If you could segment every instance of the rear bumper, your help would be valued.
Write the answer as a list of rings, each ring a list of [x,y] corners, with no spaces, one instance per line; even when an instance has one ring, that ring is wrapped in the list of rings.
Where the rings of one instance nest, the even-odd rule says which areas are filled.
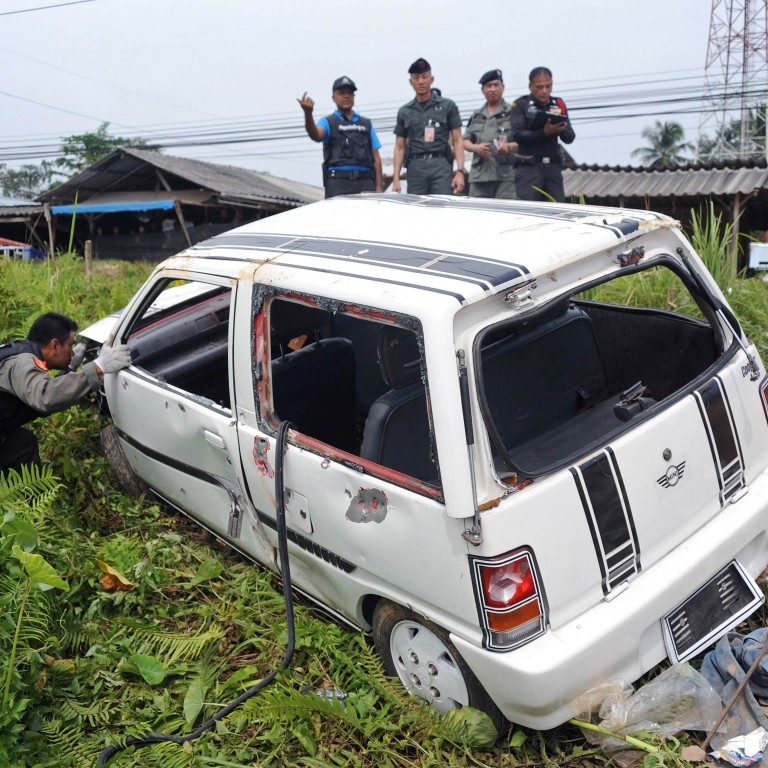
[[[737,559],[754,578],[761,573],[768,561],[768,473],[766,469],[740,500],[727,506],[709,523],[653,566],[633,579],[626,590],[610,601],[604,601],[570,622],[518,649],[506,653],[490,652],[453,635],[451,640],[507,719],[517,724],[538,729],[553,728],[579,713],[573,700],[586,691],[608,680],[634,681],[666,657],[660,619],[733,559]]]

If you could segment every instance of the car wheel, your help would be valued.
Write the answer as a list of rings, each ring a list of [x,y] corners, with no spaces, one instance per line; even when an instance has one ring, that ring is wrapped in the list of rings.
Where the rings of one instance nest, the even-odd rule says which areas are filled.
[[[130,465],[120,443],[117,431],[114,425],[108,425],[101,430],[100,437],[102,447],[120,486],[126,494],[136,498],[147,494],[149,489],[142,479],[136,474]]]
[[[373,640],[387,675],[399,678],[409,692],[425,700],[441,715],[467,705],[488,713],[499,733],[504,733],[510,725],[455,648],[445,630],[410,610],[386,600],[380,600],[374,612],[372,627]]]

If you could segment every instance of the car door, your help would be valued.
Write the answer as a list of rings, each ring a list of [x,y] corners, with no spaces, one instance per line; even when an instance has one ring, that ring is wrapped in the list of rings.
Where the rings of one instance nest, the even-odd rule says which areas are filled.
[[[252,548],[250,529],[242,530],[243,506],[237,428],[232,408],[231,381],[231,351],[233,329],[229,319],[236,302],[237,289],[229,280],[161,272],[131,313],[121,322],[117,338],[131,347],[133,362],[129,369],[107,379],[107,397],[128,461],[156,494],[198,520],[217,535],[247,551]]]
[[[301,301],[293,293],[290,300],[273,297],[255,314],[253,339],[256,400],[253,412],[238,414],[244,475],[255,507],[268,537],[275,543],[276,464],[283,460],[286,513],[294,584],[351,620],[361,624],[360,598],[371,590],[411,604],[415,594],[421,603],[460,612],[453,604],[459,593],[445,586],[463,577],[464,557],[446,559],[443,552],[424,543],[441,539],[447,528],[460,525],[445,514],[426,391],[414,331],[381,320],[385,313],[376,313],[377,322],[324,309],[322,299]],[[396,381],[383,381],[375,353],[382,334],[393,339],[405,338],[416,359],[407,359],[408,374]],[[395,450],[379,449],[387,442],[371,432],[375,422],[392,425],[396,419],[385,408],[403,401],[410,408],[401,427],[408,431],[408,441],[398,442]],[[282,419],[292,422],[285,452],[280,457],[275,442],[276,426]],[[341,329],[340,320],[346,318],[351,322]],[[461,542],[458,529],[452,539]]]

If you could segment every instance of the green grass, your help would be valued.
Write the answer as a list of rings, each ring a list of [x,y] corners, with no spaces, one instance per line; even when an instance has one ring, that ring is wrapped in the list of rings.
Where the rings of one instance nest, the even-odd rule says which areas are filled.
[[[106,743],[148,731],[188,733],[272,669],[282,657],[287,636],[281,588],[268,573],[248,563],[184,518],[148,501],[137,502],[120,493],[97,441],[104,420],[86,403],[35,424],[45,455],[63,483],[54,502],[28,519],[38,539],[37,550],[66,580],[70,591],[51,590],[35,596],[36,613],[20,670],[12,672],[14,711],[0,712],[0,744],[10,744],[0,762],[15,768],[35,766],[90,767]],[[614,763],[571,725],[545,732],[515,728],[492,748],[478,746],[477,732],[459,719],[439,719],[384,675],[368,641],[361,634],[339,627],[299,600],[297,608],[297,648],[293,665],[278,681],[193,744],[156,746],[115,756],[110,766],[202,768],[253,766],[367,766],[418,767],[602,766]],[[84,279],[82,260],[67,255],[51,263],[0,262],[0,338],[22,335],[35,315],[51,309],[72,315],[83,326],[123,306],[152,269],[149,265],[100,263],[90,280]],[[724,287],[738,314],[765,354],[768,289],[762,281],[733,279]],[[9,565],[0,563],[0,641],[11,613],[11,589],[20,577]],[[642,766],[685,766],[678,754],[686,739],[661,744],[661,752],[645,757]],[[130,590],[106,590],[97,560],[106,563],[134,587]],[[318,689],[342,690],[349,694],[344,706],[316,695]],[[675,299],[655,285],[648,287],[663,303]],[[14,739],[1,739],[14,726]]]

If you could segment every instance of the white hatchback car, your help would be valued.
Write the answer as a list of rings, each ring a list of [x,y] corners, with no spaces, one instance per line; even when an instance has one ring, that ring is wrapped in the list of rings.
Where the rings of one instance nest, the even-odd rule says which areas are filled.
[[[129,488],[147,488],[249,557],[276,570],[275,468],[282,462],[293,585],[347,622],[370,631],[388,671],[442,712],[469,704],[527,727],[550,728],[574,716],[573,698],[608,679],[634,680],[664,659],[690,659],[749,614],[764,600],[754,580],[768,562],[768,429],[765,370],[721,292],[672,219],[649,212],[562,205],[385,194],[335,198],[249,224],[197,245],[160,265],[118,319],[111,338],[132,348],[133,365],[106,380],[106,395],[114,422],[103,435],[109,458]],[[275,451],[278,425],[290,420],[286,451]]]

